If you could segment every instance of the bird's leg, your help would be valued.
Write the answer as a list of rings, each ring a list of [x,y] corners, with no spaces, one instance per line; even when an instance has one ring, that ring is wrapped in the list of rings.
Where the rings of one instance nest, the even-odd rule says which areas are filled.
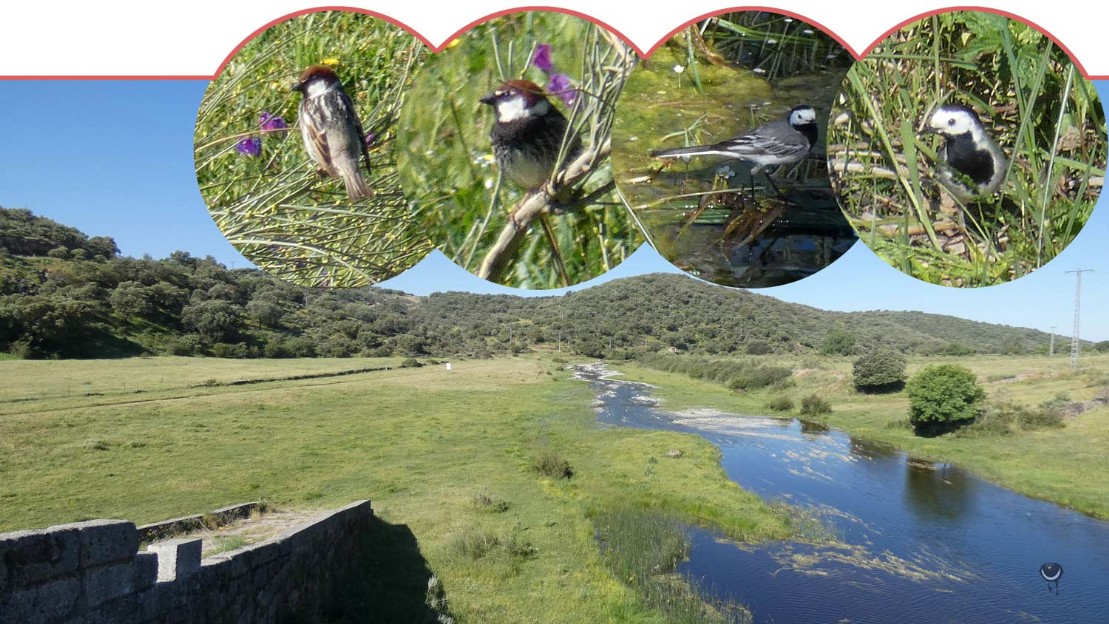
[[[769,172],[763,171],[764,175],[771,186],[774,190],[778,197],[784,201],[786,199],[780,190],[776,185],[773,180]]]

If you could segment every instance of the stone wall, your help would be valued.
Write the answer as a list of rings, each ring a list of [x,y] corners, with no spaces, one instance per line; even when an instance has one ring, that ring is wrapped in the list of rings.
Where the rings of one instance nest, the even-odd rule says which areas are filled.
[[[151,544],[146,552],[139,552],[139,531],[131,521],[99,520],[51,527],[44,530],[0,534],[0,624],[93,623],[145,624],[256,623],[342,619],[349,598],[359,553],[366,547],[364,537],[374,519],[369,500],[315,516],[301,526],[263,542],[201,560],[199,540],[172,540]]]

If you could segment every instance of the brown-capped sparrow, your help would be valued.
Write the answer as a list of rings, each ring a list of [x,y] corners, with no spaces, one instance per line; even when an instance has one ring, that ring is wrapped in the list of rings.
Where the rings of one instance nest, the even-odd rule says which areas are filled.
[[[303,95],[298,110],[298,121],[305,147],[310,157],[322,174],[342,178],[348,197],[352,200],[360,200],[372,196],[373,192],[364,179],[359,163],[360,156],[365,158],[367,173],[370,169],[370,162],[363,131],[352,102],[334,71],[324,66],[313,65],[304,70],[299,79],[291,88]]]
[[[493,106],[495,117],[490,134],[495,157],[502,174],[519,186],[530,191],[540,188],[550,179],[558,160],[564,139],[567,143],[563,162],[569,162],[581,152],[581,141],[577,135],[567,137],[568,122],[565,116],[550,102],[541,88],[528,80],[509,80],[489,94],[481,98],[479,102]]]

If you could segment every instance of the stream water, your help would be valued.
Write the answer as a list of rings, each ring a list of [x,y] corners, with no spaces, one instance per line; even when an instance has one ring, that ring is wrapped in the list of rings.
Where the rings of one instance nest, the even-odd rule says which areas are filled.
[[[577,367],[577,377],[593,385],[599,422],[609,425],[694,432],[719,446],[728,477],[767,500],[780,499],[809,510],[829,527],[837,538],[824,546],[786,542],[737,546],[704,529],[692,528],[692,551],[678,571],[699,583],[715,596],[746,604],[759,624],[845,623],[966,623],[970,624],[1042,622],[1073,624],[1109,624],[1109,524],[1047,502],[1031,499],[982,480],[954,466],[914,460],[896,449],[856,439],[843,433],[799,421],[724,414],[709,409],[672,413],[658,408],[648,385],[609,378],[613,372],[599,365]],[[1041,579],[1038,569],[1045,562],[1059,562],[1065,571],[1057,586]]]

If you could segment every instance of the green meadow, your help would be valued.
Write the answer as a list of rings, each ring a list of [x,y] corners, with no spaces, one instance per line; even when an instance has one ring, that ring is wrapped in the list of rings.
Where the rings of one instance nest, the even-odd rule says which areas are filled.
[[[529,357],[455,362],[450,372],[441,364],[312,379],[231,385],[227,382],[394,365],[396,360],[235,360],[156,358],[109,361],[0,361],[6,396],[0,415],[0,532],[101,517],[124,518],[141,523],[205,511],[236,502],[260,499],[279,509],[328,509],[368,497],[384,523],[407,526],[419,543],[419,554],[442,583],[453,615],[465,622],[699,621],[718,616],[665,571],[683,551],[672,526],[682,522],[711,526],[740,541],[782,538],[793,534],[788,510],[770,507],[725,478],[716,448],[697,436],[596,427],[589,385],[571,380],[563,362]],[[645,559],[638,556],[667,539],[672,547]],[[668,450],[681,450],[681,458],[666,457]],[[612,548],[600,549],[598,533]],[[661,564],[661,572],[641,568]]]

